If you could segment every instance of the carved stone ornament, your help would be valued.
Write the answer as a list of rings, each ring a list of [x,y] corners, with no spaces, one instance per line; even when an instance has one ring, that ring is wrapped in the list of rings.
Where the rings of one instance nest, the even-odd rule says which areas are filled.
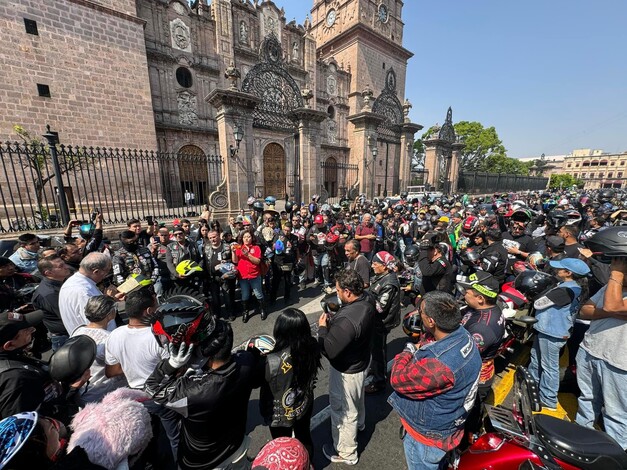
[[[197,126],[198,120],[196,109],[197,109],[196,105],[197,101],[196,96],[187,91],[183,91],[178,94],[177,99],[179,118],[179,123],[186,126]]]
[[[173,9],[177,14],[182,16],[187,14],[185,13],[187,13],[186,9],[182,4],[177,2],[173,2],[171,5]]]
[[[248,27],[245,21],[242,20],[240,23],[239,34],[239,43],[242,44],[248,44]]]
[[[217,209],[226,209],[228,206],[228,195],[226,189],[226,185],[227,181],[225,176],[221,183],[217,186],[216,191],[212,192],[209,196],[209,205]],[[223,173],[226,174],[226,172]]]
[[[327,93],[332,96],[335,96],[337,92],[337,83],[336,79],[333,75],[329,75],[327,78]]]
[[[264,23],[265,29],[265,34],[274,33],[276,36],[277,32],[277,22],[275,18],[271,16],[267,16]]]
[[[187,52],[191,52],[190,28],[180,19],[176,18],[170,22],[170,30],[172,41],[172,47],[179,50]]]
[[[335,121],[331,120],[328,124],[327,135],[327,139],[329,144],[335,144],[337,139],[337,125]]]
[[[447,111],[447,115],[444,123],[438,133],[438,138],[447,142],[451,143],[455,143],[457,139],[452,120],[452,109],[450,106]]]

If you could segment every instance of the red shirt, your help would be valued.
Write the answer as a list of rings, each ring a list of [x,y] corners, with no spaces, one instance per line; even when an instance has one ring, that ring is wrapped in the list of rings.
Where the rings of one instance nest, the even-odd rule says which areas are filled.
[[[257,277],[261,274],[259,265],[254,264],[246,257],[242,255],[242,249],[240,248],[235,251],[238,260],[237,267],[239,274],[242,279],[253,279]],[[261,259],[261,250],[259,246],[255,245],[249,245],[249,254],[256,258]]]
[[[374,224],[369,227],[361,224],[356,228],[355,234],[360,236],[375,235],[377,234],[377,230]],[[360,253],[369,253],[374,250],[375,243],[375,239],[360,239]]]

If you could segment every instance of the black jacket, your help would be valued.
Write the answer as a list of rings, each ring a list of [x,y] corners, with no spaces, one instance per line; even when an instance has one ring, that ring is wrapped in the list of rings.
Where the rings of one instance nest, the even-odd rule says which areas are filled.
[[[42,310],[44,314],[43,319],[44,326],[50,333],[54,334],[69,335],[62,322],[59,309],[59,293],[63,282],[52,280],[44,277],[41,282],[33,293],[32,304],[38,309]]]
[[[349,304],[342,305],[329,321],[328,326],[319,328],[318,339],[322,352],[329,360],[331,366],[339,372],[351,374],[364,371],[369,365],[370,359],[370,343],[373,332],[376,311],[374,306],[365,293],[360,298]]]
[[[424,294],[431,291],[438,290],[450,293],[452,292],[453,278],[453,268],[447,258],[443,255],[432,263],[428,257],[428,250],[421,248],[419,255],[419,267],[422,274],[422,284],[421,293]]]
[[[370,293],[374,296],[376,311],[376,319],[375,328],[379,329],[383,328],[387,332],[400,324],[400,302],[401,298],[400,291],[400,284],[396,273],[392,272],[387,272],[382,275],[374,277],[370,289]]]
[[[256,357],[249,352],[240,352],[232,356],[228,363],[215,370],[202,370],[178,377],[176,371],[172,369],[167,360],[162,360],[146,382],[145,388],[155,401],[175,410],[183,416],[178,451],[177,463],[180,469],[201,468],[213,468],[229,456],[241,445],[246,433],[246,427],[248,404],[252,389],[260,386],[263,380],[262,373]]]
[[[482,253],[481,268],[485,271],[493,275],[501,284],[505,281],[506,275],[506,270],[508,263],[508,255],[507,250],[503,247],[502,243],[499,241],[493,243],[484,249]]]

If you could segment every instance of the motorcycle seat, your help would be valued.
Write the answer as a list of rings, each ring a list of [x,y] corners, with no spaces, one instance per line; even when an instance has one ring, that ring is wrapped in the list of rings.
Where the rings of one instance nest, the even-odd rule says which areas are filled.
[[[535,414],[534,419],[536,430],[536,435],[548,449],[554,457],[584,470],[610,470],[627,469],[627,454],[615,440],[605,433],[547,415]]]

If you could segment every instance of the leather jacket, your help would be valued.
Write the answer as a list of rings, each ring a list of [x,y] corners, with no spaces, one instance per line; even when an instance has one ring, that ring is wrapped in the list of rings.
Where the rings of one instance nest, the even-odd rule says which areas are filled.
[[[388,332],[393,328],[400,324],[400,302],[401,298],[400,291],[400,284],[396,273],[392,272],[386,272],[371,279],[370,291],[375,301],[376,313],[375,317],[378,321],[374,324],[379,328],[382,326]]]

